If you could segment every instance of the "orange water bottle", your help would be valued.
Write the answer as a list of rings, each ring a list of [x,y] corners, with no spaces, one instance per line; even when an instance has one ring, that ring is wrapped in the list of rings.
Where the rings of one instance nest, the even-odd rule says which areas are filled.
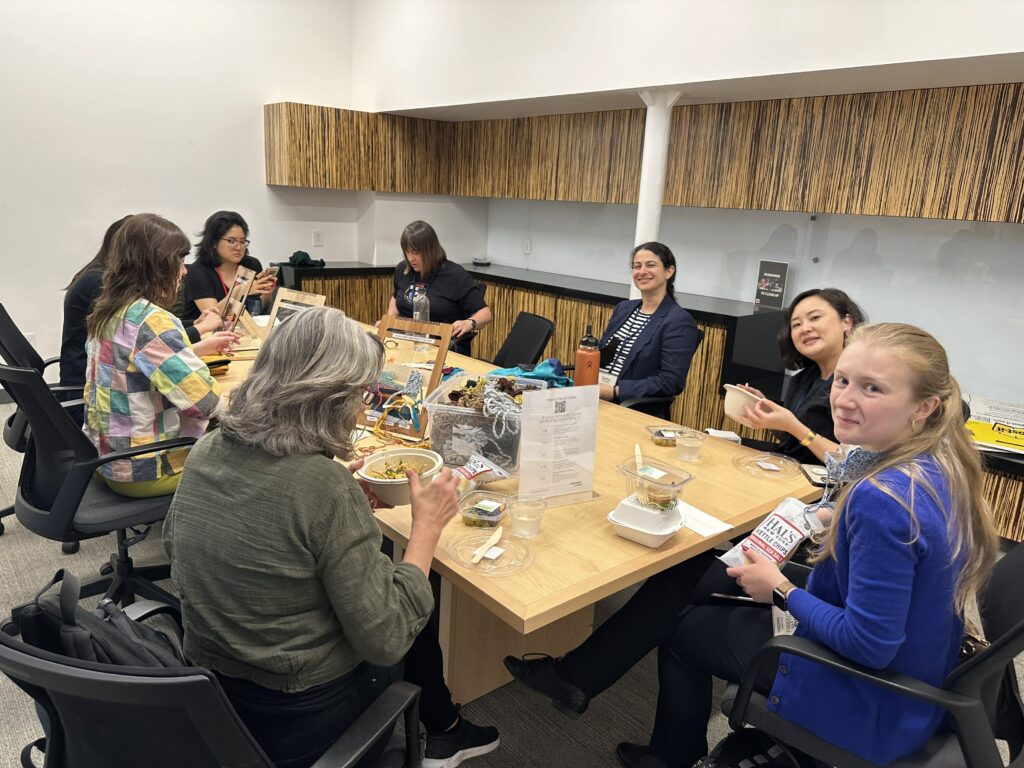
[[[598,348],[598,339],[592,335],[592,325],[587,324],[586,333],[581,340],[576,353],[575,362],[574,382],[576,386],[594,385],[598,383],[599,377],[600,355]]]

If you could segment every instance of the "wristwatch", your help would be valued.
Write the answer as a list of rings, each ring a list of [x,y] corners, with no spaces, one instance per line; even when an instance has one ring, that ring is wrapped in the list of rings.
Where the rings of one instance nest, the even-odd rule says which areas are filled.
[[[467,319],[472,325],[472,329],[473,331],[477,330],[478,325],[476,320],[471,317]]]
[[[783,611],[788,611],[788,594],[796,587],[792,583],[786,580],[773,589],[773,604]]]

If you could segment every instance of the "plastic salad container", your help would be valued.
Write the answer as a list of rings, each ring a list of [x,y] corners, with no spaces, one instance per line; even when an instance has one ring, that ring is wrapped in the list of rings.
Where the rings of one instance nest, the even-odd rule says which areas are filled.
[[[627,496],[642,505],[657,510],[667,510],[674,508],[683,486],[694,478],[691,474],[672,465],[645,457],[642,464],[638,469],[636,459],[631,457],[620,464],[617,471],[625,477]]]
[[[472,527],[495,528],[507,513],[507,495],[486,491],[473,491],[460,498],[459,503],[460,513],[464,524]]]

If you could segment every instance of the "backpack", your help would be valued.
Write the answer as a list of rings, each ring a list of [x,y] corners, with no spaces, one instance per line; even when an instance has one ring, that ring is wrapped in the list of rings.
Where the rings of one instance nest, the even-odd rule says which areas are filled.
[[[113,601],[104,598],[92,611],[79,606],[80,580],[72,573],[61,568],[32,601],[14,613],[14,623],[24,642],[38,648],[79,660],[123,666],[173,668],[186,666],[175,630],[164,631],[131,618]],[[61,583],[59,595],[44,595],[56,583]]]

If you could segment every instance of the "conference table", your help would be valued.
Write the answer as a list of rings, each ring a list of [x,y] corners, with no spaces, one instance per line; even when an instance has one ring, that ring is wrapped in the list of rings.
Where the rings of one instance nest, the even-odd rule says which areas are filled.
[[[786,478],[751,475],[735,465],[734,458],[754,451],[723,439],[706,439],[697,462],[679,462],[672,447],[657,447],[649,438],[645,426],[670,423],[603,401],[599,403],[593,494],[589,500],[546,509],[538,537],[526,541],[535,555],[529,567],[512,575],[496,577],[462,566],[448,553],[448,545],[469,530],[458,515],[446,526],[434,556],[433,569],[442,578],[439,604],[440,638],[448,684],[456,701],[469,702],[511,680],[500,660],[504,655],[537,652],[559,655],[581,643],[593,629],[594,603],[750,530],[786,496],[813,502],[821,493],[800,474]],[[634,445],[640,442],[644,456],[676,465],[695,476],[682,490],[682,500],[725,523],[726,530],[706,537],[684,528],[655,550],[619,537],[606,517],[626,494],[626,483],[616,469],[622,461],[633,456]],[[383,534],[395,543],[395,558],[400,558],[408,542],[411,526],[410,508],[406,506],[374,511]],[[491,364],[449,352],[445,364],[481,374],[494,368]],[[225,394],[245,377],[252,363],[238,360],[219,381]],[[518,484],[514,477],[487,485],[488,491],[514,492]]]

